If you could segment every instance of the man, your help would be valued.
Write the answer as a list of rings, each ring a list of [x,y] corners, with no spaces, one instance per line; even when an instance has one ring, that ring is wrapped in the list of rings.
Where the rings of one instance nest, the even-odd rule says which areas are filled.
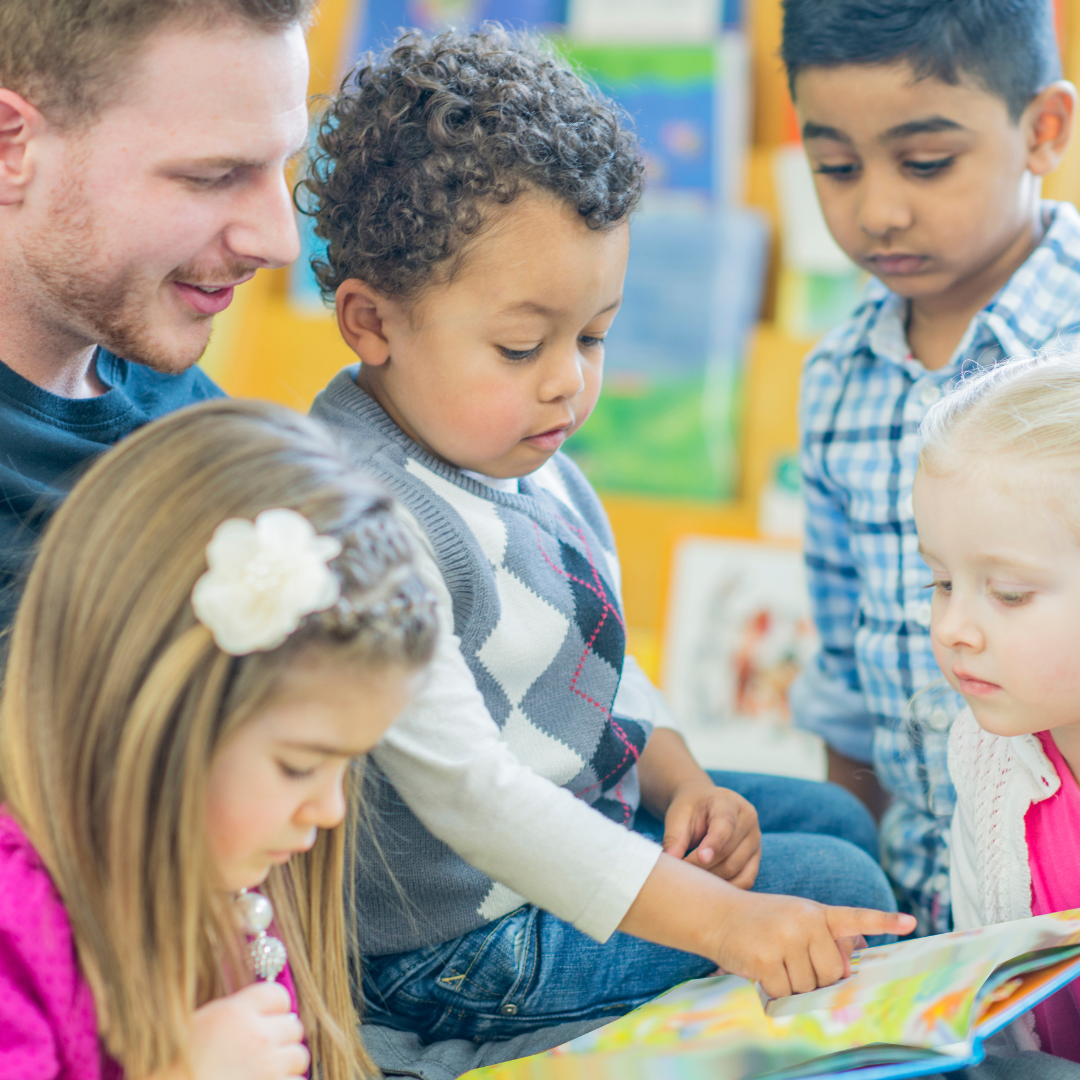
[[[33,544],[54,507],[90,459],[153,417],[221,392],[194,366],[208,344],[213,317],[229,305],[235,288],[261,268],[285,266],[300,250],[284,166],[303,146],[307,130],[306,92],[308,65],[303,33],[312,0],[19,0],[0,3],[0,384],[0,628],[10,622]]]

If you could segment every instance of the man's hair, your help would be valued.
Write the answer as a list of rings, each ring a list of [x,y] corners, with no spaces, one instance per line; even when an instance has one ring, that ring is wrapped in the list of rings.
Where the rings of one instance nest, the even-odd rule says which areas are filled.
[[[483,229],[491,204],[507,204],[524,191],[548,192],[573,207],[590,228],[602,229],[626,218],[641,196],[643,167],[635,134],[626,115],[589,85],[542,39],[489,24],[479,33],[446,32],[430,40],[417,32],[406,33],[382,57],[366,56],[348,77],[324,114],[309,175],[299,186],[306,191],[304,210],[315,217],[315,232],[327,243],[327,255],[312,262],[325,298],[331,299],[340,283],[356,277],[386,295],[411,301],[437,270],[448,280],[459,267],[466,241]]]
[[[858,64],[881,65],[899,61],[910,62],[918,78],[933,77],[956,86],[965,75],[1004,101],[1014,122],[1037,93],[1062,74],[1055,33],[1052,0],[784,0],[782,54],[794,98],[796,77],[803,68]]]
[[[40,109],[51,122],[64,126],[82,125],[93,118],[123,86],[123,74],[146,39],[167,22],[201,28],[231,22],[246,23],[273,33],[297,23],[307,23],[316,0],[0,0],[0,87],[14,91]]]

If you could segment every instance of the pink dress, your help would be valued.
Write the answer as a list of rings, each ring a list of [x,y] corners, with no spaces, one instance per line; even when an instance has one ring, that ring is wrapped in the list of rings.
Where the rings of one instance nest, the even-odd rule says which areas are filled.
[[[5,1080],[120,1080],[123,1074],[119,1065],[105,1053],[98,1037],[95,1006],[90,989],[80,971],[67,913],[46,869],[19,825],[0,808],[0,1076]],[[296,998],[288,967],[280,977],[296,1009]]]
[[[1080,907],[1080,787],[1049,732],[1039,732],[1038,737],[1045,753],[1058,772],[1062,785],[1050,798],[1031,804],[1025,819],[1031,882],[1032,916]],[[1043,1050],[1057,1056],[1080,1062],[1080,979],[1059,991],[1034,1009],[1036,1027]]]

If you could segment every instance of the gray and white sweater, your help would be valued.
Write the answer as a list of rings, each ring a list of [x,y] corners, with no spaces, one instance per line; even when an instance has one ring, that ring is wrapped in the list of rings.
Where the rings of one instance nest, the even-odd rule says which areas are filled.
[[[622,919],[658,859],[659,847],[629,830],[638,801],[636,762],[654,725],[673,726],[660,696],[626,652],[613,537],[597,497],[573,463],[560,453],[513,491],[499,490],[433,457],[404,434],[376,402],[355,384],[355,365],[339,374],[316,400],[311,414],[343,435],[360,466],[383,481],[399,501],[402,516],[417,534],[421,571],[439,597],[444,630],[422,689],[374,752],[366,789],[374,833],[358,883],[361,943],[368,955],[397,953],[452,940],[531,901],[600,940],[606,940]]]

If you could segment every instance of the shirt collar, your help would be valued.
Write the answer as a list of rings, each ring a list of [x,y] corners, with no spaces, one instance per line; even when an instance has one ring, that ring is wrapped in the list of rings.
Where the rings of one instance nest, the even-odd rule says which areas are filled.
[[[989,303],[974,317],[950,360],[940,371],[949,372],[967,359],[973,359],[996,339],[1006,357],[1025,357],[1053,343],[1063,334],[1080,330],[1080,214],[1071,203],[1044,200],[1041,207],[1048,226],[1040,243]],[[906,367],[913,365],[925,374],[921,364],[911,358],[905,331],[907,302],[875,278],[870,279],[855,320],[862,319],[862,328],[856,327],[856,351],[866,349],[876,357]]]

